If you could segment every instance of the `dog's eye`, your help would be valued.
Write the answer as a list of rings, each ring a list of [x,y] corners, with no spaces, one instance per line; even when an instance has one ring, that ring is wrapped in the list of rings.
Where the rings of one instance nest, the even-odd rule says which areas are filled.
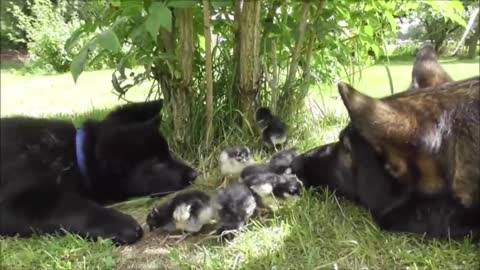
[[[402,166],[402,164],[399,164],[397,165],[390,162],[386,162],[384,166],[385,170],[392,176],[396,178],[398,178],[403,174],[401,173],[405,170]]]

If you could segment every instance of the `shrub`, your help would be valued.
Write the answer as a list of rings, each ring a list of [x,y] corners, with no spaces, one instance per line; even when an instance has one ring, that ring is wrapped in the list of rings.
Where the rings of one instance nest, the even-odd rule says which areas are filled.
[[[17,5],[12,5],[9,11],[18,22],[18,27],[26,33],[26,38],[10,36],[13,42],[26,42],[30,59],[27,65],[34,70],[40,69],[46,71],[64,72],[69,71],[70,64],[74,55],[76,55],[83,45],[89,40],[90,36],[86,35],[79,39],[72,48],[67,49],[65,45],[71,34],[81,25],[82,21],[79,16],[80,4],[69,3],[67,0],[58,0],[57,4],[53,4],[51,0],[28,0],[26,3],[29,15],[25,12]],[[100,61],[95,65],[90,68],[98,69],[105,66],[105,61]]]
[[[0,25],[0,45],[2,50],[9,49],[26,49],[26,44],[18,41],[21,40],[20,37],[24,37],[25,33],[20,29],[18,28],[18,24],[16,20],[8,10],[10,9],[12,5],[16,5],[25,11],[25,0],[10,0],[3,2],[0,6],[0,18],[1,16]]]

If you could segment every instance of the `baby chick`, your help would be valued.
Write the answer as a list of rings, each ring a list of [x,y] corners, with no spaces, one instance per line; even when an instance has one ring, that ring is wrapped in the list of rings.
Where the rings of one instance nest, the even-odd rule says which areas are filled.
[[[278,174],[282,174],[286,173],[289,174],[291,173],[291,169],[290,167],[292,162],[294,158],[301,154],[300,153],[296,148],[292,148],[277,152],[271,156],[269,163],[270,167],[273,172]]]
[[[257,127],[261,133],[263,142],[267,147],[277,149],[277,145],[283,145],[287,140],[287,130],[285,125],[277,116],[273,115],[270,109],[265,107],[260,107],[256,112],[256,121]]]
[[[246,186],[250,188],[255,195],[256,199],[258,205],[266,208],[277,209],[279,205],[277,199],[286,200],[287,198],[300,195],[302,189],[301,182],[297,179],[295,175],[289,174],[280,175],[274,173],[268,172],[266,173],[252,174],[241,180]]]
[[[289,174],[292,172],[290,167],[292,162],[294,158],[301,153],[295,148],[291,148],[281,151],[274,153],[268,162],[269,163],[261,163],[250,165],[246,167],[241,171],[240,176],[241,179],[244,179],[250,175],[265,173],[285,174],[285,173]]]
[[[222,151],[219,157],[220,172],[224,177],[223,182],[221,186],[225,186],[227,177],[235,177],[239,175],[244,168],[255,163],[250,150],[247,146],[236,146],[238,147],[233,147],[225,149]]]
[[[184,192],[177,195],[170,201],[163,204],[151,210],[147,217],[146,221],[151,231],[155,228],[159,228],[166,231],[171,232],[178,230],[194,233],[200,231],[203,226],[204,225],[214,218],[214,211],[211,205],[211,200],[210,196],[203,192],[194,190],[192,191]]]
[[[241,229],[252,215],[257,205],[251,190],[241,183],[234,183],[218,191],[214,204],[216,210],[218,223],[217,224],[217,234],[223,235],[232,231],[237,231]]]
[[[271,167],[269,163],[259,163],[257,164],[249,165],[242,170],[240,174],[240,180],[244,179],[251,175],[261,174],[262,173],[273,172]]]
[[[273,195],[277,198],[284,200],[292,198],[298,198],[301,194],[303,190],[303,185],[301,181],[299,180],[295,174],[286,173],[282,175],[281,174],[282,179],[278,184],[274,186],[273,191]]]

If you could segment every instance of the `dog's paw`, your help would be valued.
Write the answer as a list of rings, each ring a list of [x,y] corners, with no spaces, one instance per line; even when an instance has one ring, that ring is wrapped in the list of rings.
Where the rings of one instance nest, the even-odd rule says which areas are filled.
[[[90,223],[88,227],[84,228],[84,232],[90,237],[95,239],[97,238],[110,239],[117,245],[128,245],[133,244],[140,240],[144,236],[144,231],[138,222],[131,216],[109,208],[108,211],[104,211],[103,216],[96,216],[94,220],[90,219]]]
[[[118,245],[127,245],[136,243],[136,242],[142,238],[144,233],[142,227],[139,225],[134,228],[125,228],[112,237],[111,238],[114,243]]]

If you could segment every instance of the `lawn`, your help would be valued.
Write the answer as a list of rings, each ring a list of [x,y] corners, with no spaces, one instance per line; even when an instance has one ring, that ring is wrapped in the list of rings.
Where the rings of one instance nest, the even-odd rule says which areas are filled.
[[[307,192],[295,204],[279,210],[268,217],[252,219],[241,234],[231,242],[220,242],[212,237],[190,237],[183,240],[171,239],[160,233],[147,231],[142,241],[133,246],[116,248],[110,245],[109,241],[91,242],[84,241],[73,235],[62,237],[37,237],[29,239],[1,239],[0,269],[480,269],[480,249],[466,240],[461,242],[447,241],[428,241],[419,236],[393,234],[379,231],[367,212],[326,192],[319,193]],[[23,114],[38,116],[72,116],[77,124],[87,117],[102,117],[107,109],[121,102],[112,94],[110,85],[111,71],[104,70],[83,73],[76,86],[69,74],[45,76],[24,75],[9,71],[1,73],[1,116]],[[331,140],[337,135],[336,131],[346,121],[345,111],[334,87],[318,87],[309,97],[310,103],[324,111],[333,110],[339,113],[333,117],[323,117],[315,127],[317,135],[307,140],[299,141],[294,139],[292,144],[303,150]],[[353,83],[358,89],[372,96],[387,96],[390,90],[385,68],[381,66],[374,66],[364,70],[361,81]],[[202,174],[193,187],[212,190],[220,182],[213,158],[204,158],[197,166]],[[479,74],[478,62],[460,62],[449,59],[443,61],[445,68],[455,80]],[[145,198],[113,206],[130,213],[143,223],[148,210],[161,200]],[[394,62],[391,67],[395,91],[407,88],[410,79],[411,62]],[[127,97],[132,100],[141,100],[146,91],[146,87],[138,87]]]

